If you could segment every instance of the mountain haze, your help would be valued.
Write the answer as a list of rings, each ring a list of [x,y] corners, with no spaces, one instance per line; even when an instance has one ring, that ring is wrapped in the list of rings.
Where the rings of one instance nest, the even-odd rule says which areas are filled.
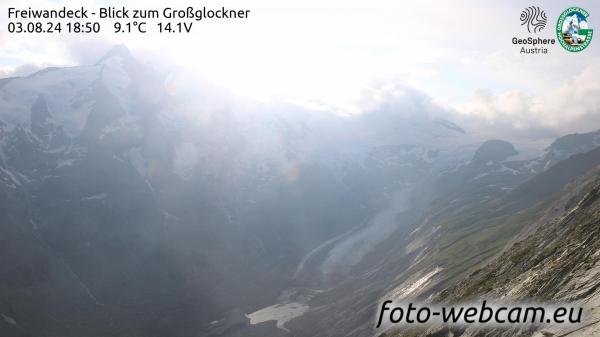
[[[382,297],[454,300],[485,294],[506,295],[509,284],[519,290],[514,298],[529,296],[568,300],[569,291],[585,302],[597,303],[596,276],[598,248],[592,241],[596,231],[600,132],[560,136],[535,158],[522,159],[510,140],[481,139],[451,121],[439,118],[435,105],[423,94],[398,95],[359,115],[346,116],[280,103],[269,105],[242,98],[176,70],[166,73],[138,62],[124,46],[116,46],[95,64],[66,68],[48,68],[31,75],[0,80],[0,274],[0,335],[9,337],[210,336],[372,336],[381,333],[372,327],[375,309]],[[584,277],[580,281],[564,282],[536,293],[532,286],[567,273]],[[558,254],[573,253],[574,268],[561,268]],[[451,331],[432,326],[430,331],[410,331],[416,334],[444,336]],[[531,268],[545,271],[539,279],[528,278]]]

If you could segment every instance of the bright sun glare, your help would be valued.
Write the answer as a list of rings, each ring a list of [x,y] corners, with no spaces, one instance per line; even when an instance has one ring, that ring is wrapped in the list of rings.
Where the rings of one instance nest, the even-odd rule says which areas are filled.
[[[225,87],[237,94],[265,101],[274,100],[299,103],[316,107],[333,109],[351,114],[357,112],[362,94],[370,82],[383,76],[403,76],[403,80],[410,81],[415,71],[420,71],[417,63],[423,61],[423,57],[396,47],[403,44],[402,22],[390,13],[390,9],[400,6],[390,1],[380,0],[386,4],[369,4],[357,1],[334,1],[324,4],[315,0],[283,5],[273,0],[264,0],[253,2],[250,8],[246,2],[231,0],[218,4],[229,8],[249,8],[252,12],[247,20],[223,24],[217,21],[196,21],[192,35],[143,34],[135,37],[107,34],[107,38],[116,43],[124,43],[134,51],[138,50],[161,56],[186,68],[192,69],[209,80]],[[151,2],[140,2],[140,7],[153,7]],[[418,88],[420,83],[411,83]]]

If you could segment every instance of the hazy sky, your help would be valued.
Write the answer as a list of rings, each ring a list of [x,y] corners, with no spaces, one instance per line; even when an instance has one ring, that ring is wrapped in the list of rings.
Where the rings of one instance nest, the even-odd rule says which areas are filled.
[[[6,31],[8,6],[24,7],[23,0],[3,0],[0,37],[0,76],[22,75],[49,65],[91,64],[114,43],[125,43],[137,57],[151,63],[160,59],[193,68],[206,77],[240,94],[266,100],[284,100],[324,107],[343,113],[360,113],[372,102],[400,83],[423,92],[463,123],[473,123],[479,127],[534,135],[600,129],[600,38],[596,37],[585,51],[571,54],[558,45],[550,46],[548,55],[521,55],[519,46],[511,44],[512,37],[555,37],[556,18],[572,3],[556,1],[538,1],[530,3],[519,1],[463,1],[325,0],[211,0],[194,3],[198,6],[217,7],[221,6],[251,10],[250,19],[237,21],[203,21],[194,23],[193,33],[176,36],[164,34],[128,35],[113,35],[111,24],[104,21],[103,33],[98,36],[53,35],[49,36],[10,35]],[[68,1],[71,9],[84,3],[87,7],[126,4],[130,8],[187,7],[192,1]],[[520,23],[519,14],[529,5],[539,5],[547,14],[548,24],[540,34],[530,35]],[[589,12],[591,29],[600,23],[600,6],[597,1],[589,0],[576,3]],[[67,1],[34,0],[27,2],[27,6],[42,8],[61,6]]]

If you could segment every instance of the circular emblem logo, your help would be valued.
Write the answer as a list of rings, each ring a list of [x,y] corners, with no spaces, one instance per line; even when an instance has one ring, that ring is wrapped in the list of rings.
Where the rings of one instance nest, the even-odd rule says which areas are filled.
[[[556,28],[557,38],[563,48],[571,52],[578,52],[584,50],[591,42],[593,34],[593,30],[589,27],[587,19],[590,13],[579,7],[570,7],[561,13],[558,19]]]

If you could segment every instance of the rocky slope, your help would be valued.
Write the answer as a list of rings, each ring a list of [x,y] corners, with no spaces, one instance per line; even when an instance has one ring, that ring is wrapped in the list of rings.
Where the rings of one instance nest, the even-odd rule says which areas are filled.
[[[372,327],[373,314],[380,299],[427,299],[456,284],[499,254],[517,237],[529,233],[534,223],[556,212],[548,212],[547,198],[554,195],[570,194],[570,183],[600,164],[600,148],[591,151],[573,155],[559,162],[538,174],[511,174],[510,179],[499,179],[507,188],[484,188],[488,184],[479,187],[471,182],[473,188],[468,188],[472,177],[477,175],[476,159],[457,171],[448,173],[462,184],[434,201],[430,208],[423,216],[411,218],[408,226],[393,233],[362,261],[354,271],[353,277],[341,283],[336,287],[316,296],[310,303],[313,309],[288,324],[301,335],[324,336],[334,334],[358,336],[371,336],[378,333]],[[473,190],[480,188],[479,197],[473,198]],[[527,162],[513,163],[513,167],[526,166]],[[407,220],[400,213],[397,221]],[[492,166],[509,164],[491,162]],[[493,169],[487,172],[498,172]]]
[[[494,298],[512,302],[533,301],[537,303],[571,303],[585,308],[585,320],[581,326],[546,326],[508,330],[455,329],[431,328],[429,332],[417,334],[424,336],[438,336],[441,331],[460,336],[592,336],[600,332],[600,315],[599,311],[600,299],[600,168],[596,168],[585,176],[571,183],[540,207],[538,218],[530,222],[521,234],[499,256],[484,267],[476,270],[465,279],[442,291],[433,301],[459,302],[482,298]]]
[[[0,336],[290,336],[371,336],[374,332],[370,324],[377,301],[384,295],[428,297],[460,281],[474,269],[498,254],[528,224],[529,217],[517,214],[537,215],[535,205],[599,162],[598,152],[588,152],[600,144],[600,132],[559,138],[539,158],[515,160],[516,148],[506,141],[474,139],[456,124],[429,116],[426,97],[400,111],[390,102],[358,116],[346,117],[284,105],[268,106],[239,98],[176,71],[164,74],[138,63],[125,47],[116,47],[94,65],[66,68],[50,68],[27,77],[0,80],[0,220]]]

